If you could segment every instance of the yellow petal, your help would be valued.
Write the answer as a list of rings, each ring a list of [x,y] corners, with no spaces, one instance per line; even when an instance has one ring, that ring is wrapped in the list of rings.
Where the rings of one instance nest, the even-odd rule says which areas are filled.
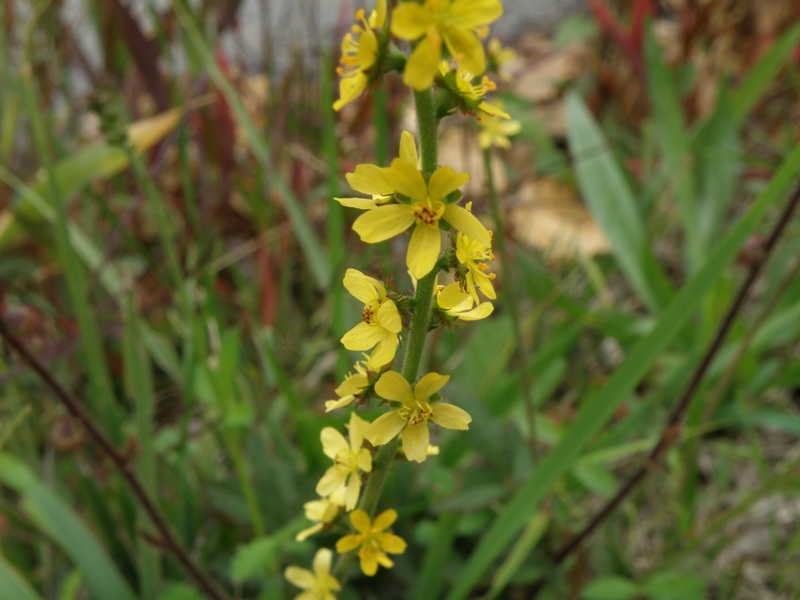
[[[429,434],[427,420],[416,424],[407,426],[402,432],[401,436],[402,440],[402,448],[408,460],[415,461],[420,463],[425,461],[427,457],[427,450],[429,443]]]
[[[349,445],[342,434],[339,431],[332,427],[324,427],[320,433],[320,437],[325,455],[334,460],[340,452],[349,450]],[[319,494],[324,496],[329,494]]]
[[[367,243],[375,243],[384,241],[401,233],[413,224],[415,219],[409,206],[400,204],[376,207],[357,218],[353,225],[353,229],[360,236],[361,240]]]
[[[352,197],[344,198],[335,197],[333,198],[343,206],[363,210],[367,210],[378,207],[378,205],[375,199],[371,198],[367,199],[363,198]]]
[[[433,422],[447,429],[460,430],[467,430],[472,418],[466,411],[452,404],[442,403],[437,402],[431,405],[433,411],[430,418]]]
[[[357,464],[358,468],[365,472],[371,472],[372,468],[372,457],[370,453],[367,449],[363,448],[358,452]]]
[[[363,193],[373,195],[385,195],[393,193],[393,190],[383,177],[381,168],[375,165],[369,164],[358,164],[353,173],[347,173],[345,177],[352,188]]]
[[[343,396],[356,394],[369,385],[369,380],[367,375],[366,375],[360,373],[347,376],[340,386],[335,389],[335,393],[339,396]]]
[[[418,280],[422,278],[432,271],[439,257],[441,249],[441,233],[438,226],[430,226],[426,224],[418,224],[415,228],[410,240],[407,252],[407,266],[411,275]]]
[[[323,529],[323,523],[317,523],[311,527],[303,530],[298,533],[295,537],[295,541],[303,541],[312,535]]]
[[[394,301],[388,300],[381,305],[376,314],[377,322],[385,329],[396,334],[400,332],[402,328],[402,321]]]
[[[370,22],[370,26],[374,28],[381,28],[385,25],[387,14],[387,0],[378,0],[377,4],[376,9],[371,17]],[[372,18],[374,14],[374,19]]]
[[[491,247],[491,237],[486,229],[474,215],[462,207],[451,204],[445,205],[445,211],[443,217],[448,223],[474,240],[487,247]]]
[[[327,400],[325,403],[325,413],[350,405],[355,399],[355,395],[347,395],[337,400]]]
[[[371,424],[365,433],[366,439],[375,446],[379,446],[387,443],[391,440],[402,430],[406,423],[406,421],[400,417],[397,411],[390,411],[377,419]]]
[[[427,30],[433,23],[433,16],[430,11],[419,5],[414,3],[402,3],[394,9],[390,26],[391,33],[400,39],[414,40],[425,34]]]
[[[366,305],[375,302],[377,298],[381,298],[386,296],[386,291],[383,285],[377,280],[364,274],[356,269],[348,268],[342,281],[349,293]]]
[[[382,328],[361,322],[349,331],[341,338],[341,342],[347,350],[362,351],[369,350],[381,341],[383,335]]]
[[[503,13],[503,7],[500,0],[454,0],[451,5],[450,12],[453,17],[457,17],[460,25],[467,29],[474,29],[482,25],[488,24],[498,19]]]
[[[388,371],[382,375],[376,384],[375,389],[376,393],[381,397],[387,400],[399,401],[405,403],[412,403],[414,399],[414,395],[411,386],[402,375],[394,371]]]
[[[406,550],[407,544],[403,539],[396,535],[389,533],[380,534],[379,542],[382,549],[386,552],[394,554],[401,554]]]
[[[294,566],[290,566],[285,570],[284,575],[287,580],[294,585],[302,589],[307,589],[313,587],[315,584],[315,578],[311,571]]]
[[[332,551],[326,548],[321,548],[316,553],[312,563],[313,569],[317,576],[329,574],[332,561]]]
[[[356,473],[351,473],[348,479],[345,505],[345,509],[349,511],[355,508],[360,493],[361,483],[360,476]]]
[[[421,91],[430,88],[436,73],[438,63],[441,57],[441,49],[440,45],[434,43],[430,38],[426,37],[418,44],[407,61],[404,68],[403,77],[404,83],[417,91]],[[402,4],[401,6],[409,6],[406,4]]]
[[[398,343],[397,335],[379,327],[374,328],[382,332],[381,338],[369,358],[368,365],[371,370],[377,370],[391,362],[395,356]]]
[[[439,167],[432,175],[429,181],[428,188],[429,197],[434,200],[443,200],[447,195],[456,190],[468,182],[471,177],[465,173],[456,173],[449,167]]]
[[[378,47],[378,43],[376,35],[370,28],[362,32],[359,38],[356,56],[357,63],[359,68],[366,71],[374,64]]]
[[[357,454],[361,448],[363,441],[363,434],[369,424],[368,422],[361,418],[354,412],[352,412],[348,423],[348,436],[350,441],[349,450]]]
[[[366,547],[362,547],[362,549],[359,553],[360,562],[360,566],[363,573],[368,576],[373,576],[376,574],[378,567],[378,562],[374,551],[369,551]]]
[[[451,309],[455,312],[459,312],[463,310],[468,310],[472,308],[473,300],[469,295],[462,291],[459,283],[452,283],[445,287],[437,296],[437,304],[442,308],[446,310]],[[339,393],[337,388],[337,394]]]
[[[480,287],[482,293],[487,297],[491,299],[496,299],[496,293],[492,284],[492,280],[483,273],[477,270],[473,270],[474,283]]]
[[[375,518],[372,528],[377,531],[382,531],[389,528],[397,520],[398,516],[396,509],[387,509]]]
[[[458,313],[458,318],[465,321],[473,321],[483,319],[489,316],[493,311],[494,307],[490,302],[485,302],[470,310],[468,310]]]
[[[483,101],[478,105],[478,109],[486,114],[496,118],[501,117],[506,119],[510,119],[510,115],[501,109],[485,101]]]
[[[340,84],[340,99],[333,103],[334,110],[339,111],[344,106],[358,97],[365,90],[367,83],[367,78],[362,71],[355,71],[341,79]]]
[[[449,27],[443,31],[443,40],[454,60],[458,62],[463,69],[477,76],[483,74],[486,69],[486,63],[483,45],[474,33],[466,29],[459,27]]]
[[[368,514],[363,509],[357,509],[350,513],[350,520],[353,526],[358,532],[363,534],[371,532],[372,523]]]
[[[338,553],[343,553],[351,551],[357,548],[361,545],[361,537],[358,535],[348,535],[339,539],[336,544],[336,549]]]
[[[450,378],[450,375],[441,375],[437,373],[429,373],[422,377],[414,388],[414,397],[418,402],[422,402],[426,400],[446,385]]]
[[[400,158],[414,165],[418,165],[418,159],[414,137],[410,132],[404,130],[401,135],[399,155]]]
[[[334,493],[345,484],[346,478],[336,467],[331,467],[325,473],[316,486],[315,491],[319,496],[327,496]]]
[[[382,175],[392,189],[406,196],[419,200],[424,200],[427,195],[427,187],[424,179],[415,162],[411,162],[401,158],[393,159],[391,166],[382,170]]]

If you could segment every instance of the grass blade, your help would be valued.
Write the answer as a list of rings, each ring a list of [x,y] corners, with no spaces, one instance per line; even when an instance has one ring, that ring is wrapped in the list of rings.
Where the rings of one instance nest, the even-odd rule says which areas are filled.
[[[2,590],[3,597],[16,600],[42,600],[41,598],[10,563],[6,559],[1,553],[0,555],[0,590]]]

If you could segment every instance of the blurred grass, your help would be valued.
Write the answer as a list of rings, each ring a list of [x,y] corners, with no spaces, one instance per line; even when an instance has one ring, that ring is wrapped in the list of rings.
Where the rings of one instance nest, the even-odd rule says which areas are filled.
[[[395,153],[403,93],[392,85],[338,118],[330,108],[338,40],[321,37],[314,60],[255,66],[232,50],[239,33],[214,29],[223,6],[200,9],[181,1],[147,26],[115,21],[109,4],[92,2],[85,16],[101,39],[99,66],[85,65],[78,50],[55,40],[72,32],[53,4],[40,3],[40,23],[2,6],[0,127],[0,317],[9,322],[130,454],[132,463],[195,559],[239,598],[285,598],[291,593],[281,574],[287,564],[307,565],[317,547],[334,543],[338,529],[299,544],[292,536],[307,525],[301,512],[325,466],[318,432],[345,419],[322,409],[356,356],[342,350],[337,339],[359,318],[339,281],[349,265],[379,275],[402,263],[402,252],[388,244],[376,254],[365,252],[346,226],[352,217],[329,198],[348,191],[342,175],[359,162],[384,162]],[[737,80],[724,81],[708,114],[697,115],[687,101],[687,77],[678,78],[652,34],[646,31],[643,58],[648,78],[640,91],[651,110],[637,118],[619,119],[621,92],[603,104],[591,91],[601,85],[589,74],[558,92],[569,116],[566,153],[527,101],[508,92],[507,107],[524,122],[516,152],[503,156],[513,191],[534,175],[572,184],[611,242],[612,255],[557,263],[511,236],[508,275],[519,283],[520,324],[500,310],[490,320],[432,334],[428,368],[453,375],[445,393],[475,417],[466,435],[441,434],[441,455],[418,469],[398,464],[382,501],[402,513],[395,530],[411,544],[394,569],[371,579],[356,579],[342,598],[525,598],[532,581],[546,574],[548,598],[664,598],[669,587],[691,598],[736,596],[742,577],[716,562],[736,538],[729,527],[777,527],[751,511],[759,501],[796,497],[797,462],[791,454],[800,434],[798,347],[800,282],[784,280],[800,251],[796,222],[690,410],[687,428],[666,463],[567,569],[551,569],[547,553],[580,526],[597,499],[610,496],[656,437],[700,350],[729,304],[747,258],[738,253],[744,243],[755,246],[776,204],[800,171],[796,132],[780,120],[796,106],[798,27],[786,29]],[[0,588],[18,598],[196,598],[185,575],[165,556],[129,493],[46,390],[10,353],[0,354],[0,481]],[[797,580],[780,570],[800,553],[800,538],[774,532],[770,549],[775,597],[795,589]],[[541,461],[534,465],[528,452],[520,367],[532,376]],[[527,365],[519,363],[512,326],[533,344]],[[149,76],[143,56],[157,56],[165,69]],[[609,39],[587,28],[598,57]],[[762,485],[756,489],[741,473],[752,469]],[[54,55],[66,69],[60,76],[47,62]],[[704,401],[713,392],[719,395],[712,411]],[[173,110],[154,110],[164,96]],[[411,287],[399,269],[398,288]],[[485,214],[480,193],[474,210]]]

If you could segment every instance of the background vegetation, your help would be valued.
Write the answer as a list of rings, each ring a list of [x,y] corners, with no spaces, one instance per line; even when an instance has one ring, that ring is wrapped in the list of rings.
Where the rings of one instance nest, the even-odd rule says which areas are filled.
[[[285,598],[293,593],[281,576],[287,563],[308,564],[319,541],[295,542],[294,535],[309,524],[301,513],[325,467],[318,432],[341,419],[322,410],[354,358],[337,343],[357,315],[340,282],[345,266],[402,273],[403,256],[387,244],[358,254],[344,210],[329,199],[348,191],[343,175],[360,162],[384,161],[395,151],[410,95],[399,82],[337,116],[331,109],[339,41],[353,14],[349,3],[303,4],[277,15],[266,1],[259,8],[270,27],[256,43],[242,37],[238,1],[129,5],[111,0],[86,2],[76,18],[59,2],[3,3],[0,35],[0,202],[0,568],[0,599],[185,599],[205,597],[186,560],[235,598]],[[411,545],[392,571],[352,579],[342,598],[547,598],[621,599],[796,598],[800,592],[800,445],[800,295],[798,222],[782,208],[800,173],[797,10],[795,2],[613,2],[596,2],[549,33],[513,40],[519,55],[499,96],[524,129],[495,168],[509,231],[505,278],[515,280],[521,319],[511,320],[502,294],[494,317],[458,331],[439,330],[429,346],[428,368],[453,375],[446,392],[475,417],[466,435],[440,437],[441,454],[418,470],[396,467],[384,495],[402,510],[397,532]],[[572,548],[569,543],[628,480],[632,487],[587,540]],[[64,403],[65,398],[84,410],[117,451],[115,464]],[[133,473],[176,537],[164,538],[126,473]],[[458,143],[441,162],[479,161],[473,142]],[[525,412],[521,371],[533,377],[534,424]],[[319,12],[341,9],[337,34],[320,29]],[[730,313],[739,289],[758,274],[743,303]],[[310,31],[305,43],[288,44],[289,29]],[[722,325],[729,334],[699,367]],[[475,140],[457,121],[445,135]],[[478,184],[467,192],[483,207],[486,189]],[[776,222],[785,226],[774,248],[767,243]]]

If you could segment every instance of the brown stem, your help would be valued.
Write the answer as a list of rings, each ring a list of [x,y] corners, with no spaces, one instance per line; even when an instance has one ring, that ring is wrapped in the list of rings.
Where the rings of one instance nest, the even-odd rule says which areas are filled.
[[[216,584],[205,574],[181,545],[171,530],[167,522],[133,470],[128,459],[117,449],[106,435],[91,418],[81,405],[61,384],[54,376],[22,342],[12,334],[5,322],[0,317],[0,336],[44,382],[54,393],[67,409],[83,426],[89,435],[111,461],[127,482],[134,496],[151,520],[161,537],[161,546],[175,557],[200,590],[208,597],[217,600],[228,600],[227,594],[217,588]]]
[[[552,560],[555,565],[559,564],[582,544],[597,528],[622,502],[650,472],[654,471],[661,457],[666,450],[679,436],[683,417],[690,403],[713,359],[721,347],[730,329],[743,306],[746,297],[789,222],[800,201],[800,188],[797,188],[791,197],[762,248],[760,256],[753,263],[734,300],[700,362],[697,366],[680,399],[662,430],[657,443],[639,468],[607,503],[592,518],[584,528],[555,553]],[[540,590],[543,581],[539,580],[534,586],[534,594]]]

